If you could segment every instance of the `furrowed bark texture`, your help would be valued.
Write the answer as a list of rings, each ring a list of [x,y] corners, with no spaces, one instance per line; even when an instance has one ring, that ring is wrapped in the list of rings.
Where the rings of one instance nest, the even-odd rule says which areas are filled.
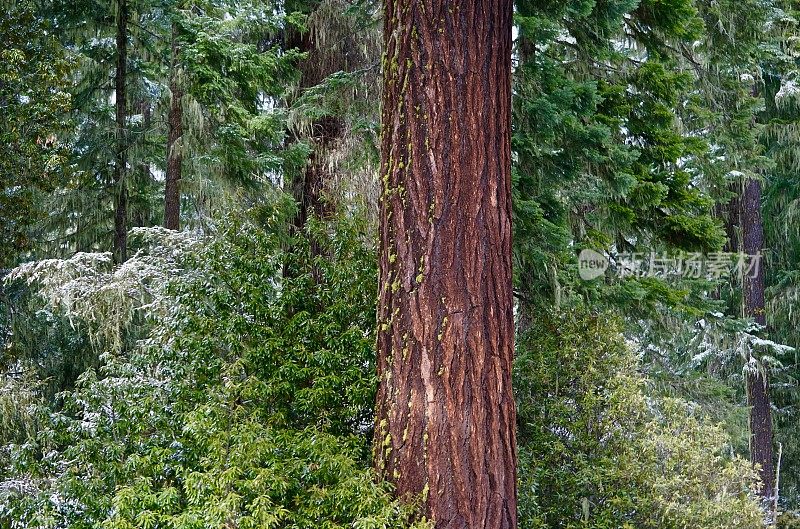
[[[115,261],[120,262],[127,260],[127,203],[128,199],[127,184],[125,177],[127,169],[127,138],[126,129],[127,107],[126,103],[127,61],[127,43],[128,9],[127,0],[118,0],[118,9],[116,23],[116,42],[117,52],[115,74],[115,139],[116,143],[114,168],[115,204],[114,241],[113,246]]]
[[[178,54],[177,29],[173,25],[172,36],[172,60],[169,85],[171,94],[171,102],[168,117],[167,164],[165,178],[165,196],[164,225],[166,229],[180,230],[180,181],[182,177],[182,160],[181,147],[178,143],[183,135],[182,108],[183,89],[178,78],[179,59]]]
[[[762,494],[766,499],[774,495],[774,482],[775,476],[773,459],[771,406],[769,391],[769,381],[766,372],[760,372],[748,373],[747,381],[750,433],[750,450],[752,463],[760,465],[761,469],[760,474],[763,484]],[[763,223],[761,211],[761,184],[759,180],[752,179],[745,182],[740,204],[740,214],[742,241],[742,251],[748,255],[756,255],[762,253],[764,244]],[[752,277],[743,277],[744,316],[752,318],[762,325],[766,325],[764,265],[763,259]]]
[[[417,1],[386,1],[384,5],[384,88],[382,118],[382,180],[378,365],[379,381],[375,438],[375,465],[380,475],[395,484],[398,497],[420,501],[425,515],[440,528],[516,528],[515,410],[511,384],[514,335],[511,276],[510,79],[512,4],[511,0]]]

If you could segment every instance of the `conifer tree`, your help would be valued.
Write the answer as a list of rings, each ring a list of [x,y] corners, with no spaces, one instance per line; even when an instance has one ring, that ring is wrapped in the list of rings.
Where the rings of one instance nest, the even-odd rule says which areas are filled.
[[[285,46],[304,53],[298,64],[300,77],[296,92],[288,101],[290,114],[289,131],[295,146],[305,146],[309,151],[298,167],[288,165],[284,167],[287,187],[294,197],[298,210],[293,222],[293,230],[302,232],[311,218],[329,220],[337,215],[337,201],[348,202],[355,192],[367,203],[376,205],[377,191],[373,178],[377,168],[377,139],[379,96],[380,32],[376,6],[371,3],[354,3],[347,0],[324,0],[311,2],[292,2],[286,5],[306,15],[304,28],[287,28]],[[312,241],[311,251],[317,255],[321,248],[320,241]],[[376,217],[376,212],[368,211],[370,218]],[[367,182],[358,180],[366,176]]]
[[[65,56],[65,51],[53,35],[49,22],[41,17],[34,4],[24,1],[14,3],[0,20],[0,39],[4,44],[0,57],[0,167],[0,269],[11,267],[21,258],[36,250],[39,245],[31,232],[47,213],[45,205],[47,194],[65,181],[69,171],[66,162],[68,158],[68,143],[65,138],[70,123],[67,118],[71,103],[68,80],[72,70]]]
[[[293,194],[298,206],[298,212],[294,220],[294,226],[301,231],[310,217],[321,218],[325,216],[329,207],[325,202],[323,195],[326,180],[330,179],[325,161],[326,153],[341,135],[343,126],[342,119],[334,115],[322,115],[307,124],[308,133],[312,151],[306,164],[300,171],[300,175],[293,184]],[[330,75],[346,69],[346,55],[342,53],[336,54],[327,52],[321,44],[319,39],[326,29],[314,26],[303,31],[295,30],[290,32],[287,45],[306,55],[299,65],[300,75],[299,91],[306,91],[319,85]],[[307,14],[310,19],[321,7],[323,2],[316,1],[305,7],[310,10]],[[312,252],[316,246],[312,244]]]
[[[767,39],[767,53],[762,62],[764,108],[760,115],[764,127],[762,138],[766,155],[773,164],[761,178],[764,239],[764,252],[762,260],[766,290],[766,325],[771,340],[796,348],[800,345],[796,307],[798,287],[798,264],[800,260],[796,215],[800,189],[797,185],[798,149],[799,141],[797,123],[800,116],[796,83],[800,54],[795,44],[800,26],[796,1],[775,2],[775,8],[765,26],[759,40]],[[780,472],[780,483],[775,484],[776,499],[785,505],[797,505],[799,484],[796,478],[798,459],[796,437],[798,433],[796,412],[798,395],[795,382],[798,378],[798,364],[791,354],[786,358],[762,357],[758,359],[761,369],[772,378],[769,387],[774,410],[774,448],[780,447],[780,468],[776,465],[776,476]]]

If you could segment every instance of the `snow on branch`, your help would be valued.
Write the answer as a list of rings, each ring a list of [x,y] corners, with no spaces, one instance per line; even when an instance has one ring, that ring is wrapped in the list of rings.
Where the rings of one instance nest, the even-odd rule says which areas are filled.
[[[149,319],[163,317],[168,309],[165,296],[169,283],[184,272],[184,257],[200,248],[202,237],[190,232],[177,232],[160,228],[133,228],[130,240],[139,241],[142,249],[121,265],[114,265],[111,253],[77,253],[68,259],[47,259],[23,264],[12,270],[3,281],[7,283],[22,281],[32,287],[49,310],[64,315],[73,327],[83,326],[97,350],[121,351],[124,337],[139,316]]]

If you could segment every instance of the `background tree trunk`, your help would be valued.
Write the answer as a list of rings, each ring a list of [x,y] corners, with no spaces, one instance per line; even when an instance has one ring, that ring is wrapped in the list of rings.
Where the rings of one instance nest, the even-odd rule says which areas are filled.
[[[772,440],[772,423],[768,376],[766,370],[747,374],[747,388],[749,411],[751,461],[761,466],[760,473],[764,487],[761,494],[767,499],[774,495],[774,470]],[[742,239],[742,252],[752,256],[761,254],[764,245],[763,222],[761,211],[761,181],[754,179],[750,179],[745,182],[740,202],[740,215]],[[751,277],[746,274],[742,277],[743,289],[744,316],[753,318],[757,323],[766,326],[765,307],[765,297],[764,264],[762,258]]]
[[[124,262],[127,258],[127,184],[125,179],[127,160],[127,145],[126,122],[127,115],[126,94],[127,70],[127,41],[128,9],[127,0],[118,0],[117,24],[116,35],[117,57],[115,75],[115,108],[116,112],[115,121],[116,152],[114,170],[115,202],[114,256],[117,262]]]
[[[152,213],[149,200],[146,191],[153,179],[151,174],[149,162],[145,159],[138,164],[137,187],[133,202],[128,196],[129,202],[130,216],[131,224],[136,227],[145,227],[151,225]],[[139,100],[136,105],[138,113],[142,115],[142,125],[140,135],[138,139],[142,149],[147,149],[149,130],[151,125],[152,115],[151,101],[148,96],[144,95]]]
[[[167,229],[180,230],[180,182],[182,175],[182,160],[181,147],[178,143],[183,135],[182,108],[183,89],[178,78],[179,59],[178,54],[177,29],[173,23],[171,51],[172,56],[169,85],[171,96],[168,118],[167,163],[165,178],[165,196],[164,225]]]
[[[378,358],[379,381],[375,441],[377,471],[393,483],[400,498],[421,499],[425,514],[436,521],[436,528],[510,529],[516,526],[515,409],[511,384],[514,338],[511,260],[510,90],[512,5],[510,0],[421,1],[399,2],[388,0],[384,6],[384,71],[380,275]]]
[[[333,209],[330,204],[325,202],[323,195],[330,170],[327,163],[330,150],[341,136],[343,122],[341,118],[334,116],[324,116],[310,123],[310,139],[312,150],[308,161],[293,185],[292,191],[298,206],[298,211],[292,222],[296,231],[301,233],[310,217],[324,218],[330,215]],[[315,28],[308,28],[303,34],[293,30],[289,39],[289,48],[295,48],[306,53],[307,57],[299,66],[301,77],[299,87],[301,91],[307,90],[321,83],[329,76],[339,71],[346,71],[348,67],[345,55],[321,49],[315,34]],[[311,255],[320,255],[321,251],[319,241],[311,239]],[[321,2],[313,2],[304,7],[310,16],[320,6]]]

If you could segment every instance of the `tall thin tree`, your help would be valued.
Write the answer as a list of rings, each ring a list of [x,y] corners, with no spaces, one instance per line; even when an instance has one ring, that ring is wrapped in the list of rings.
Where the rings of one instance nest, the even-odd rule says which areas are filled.
[[[751,462],[760,466],[760,474],[763,484],[762,495],[766,498],[773,497],[775,474],[773,459],[773,439],[771,405],[769,391],[769,379],[766,369],[755,369],[747,373],[747,392],[749,412]],[[748,256],[760,256],[764,248],[764,236],[761,206],[762,185],[759,179],[748,179],[743,184],[743,189],[739,203],[742,252]],[[743,304],[744,316],[752,318],[762,326],[766,326],[764,273],[762,259],[756,257],[755,265],[750,274],[743,274]]]
[[[127,260],[127,201],[128,197],[126,177],[127,167],[127,96],[126,91],[127,71],[128,11],[128,0],[118,0],[116,22],[116,49],[115,88],[115,136],[116,142],[114,172],[113,178],[115,190],[114,255],[118,263]]]
[[[375,441],[375,465],[381,476],[394,483],[399,497],[421,500],[425,514],[440,528],[516,528],[515,410],[511,384],[514,339],[511,274],[511,166],[510,141],[512,0],[418,1],[399,2],[387,0],[384,5],[384,88],[382,118],[382,179],[378,366],[379,380]]]
[[[173,22],[171,38],[171,60],[169,78],[170,104],[168,118],[167,159],[165,177],[164,225],[167,229],[180,230],[180,181],[182,177],[182,151],[180,143],[183,132],[183,88],[179,75],[180,62],[177,24]]]

